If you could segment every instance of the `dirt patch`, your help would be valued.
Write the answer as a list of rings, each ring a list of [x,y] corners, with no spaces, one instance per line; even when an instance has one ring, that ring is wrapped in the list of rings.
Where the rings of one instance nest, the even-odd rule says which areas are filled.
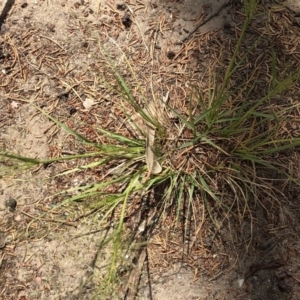
[[[103,1],[20,1],[16,0],[1,30],[0,39],[0,62],[1,66],[0,83],[0,130],[1,148],[25,156],[42,159],[80,153],[85,150],[75,138],[60,130],[32,104],[47,111],[72,128],[100,143],[101,139],[94,129],[98,125],[106,128],[109,123],[120,129],[124,121],[118,105],[107,92],[99,79],[106,71],[102,66],[99,42],[104,44],[125,78],[131,79],[118,47],[129,57],[136,61],[139,80],[143,83],[146,95],[152,95],[146,73],[153,72],[155,79],[153,88],[160,97],[170,93],[175,106],[187,100],[185,89],[189,88],[186,77],[179,75],[190,73],[190,82],[197,81],[217,58],[224,41],[229,45],[235,41],[242,23],[241,3],[220,3],[216,1],[157,1],[142,3],[138,1],[125,2]],[[175,232],[167,226],[173,222],[166,217],[165,226],[155,229],[149,243],[140,288],[137,299],[245,299],[299,299],[300,264],[297,256],[300,251],[298,193],[291,189],[289,193],[290,201],[284,204],[285,209],[276,206],[268,208],[268,213],[252,205],[254,220],[246,219],[240,224],[237,219],[225,224],[219,232],[199,218],[199,231],[186,246],[177,241],[181,232]],[[97,225],[101,216],[95,215],[79,218],[85,211],[80,204],[62,209],[55,215],[48,213],[63,197],[52,197],[58,191],[83,184],[92,183],[101,179],[102,173],[86,172],[61,178],[54,178],[58,173],[68,169],[72,163],[63,162],[59,164],[45,164],[33,171],[7,174],[0,180],[0,262],[1,270],[0,291],[1,299],[91,299],[97,289],[106,266],[110,250],[99,252],[99,244],[105,234],[103,227]],[[287,30],[299,39],[299,29],[293,21],[292,12],[280,5],[273,21],[278,21],[280,14],[285,17]],[[124,298],[117,290],[112,299]],[[296,54],[289,58],[298,63]],[[297,12],[298,7],[290,6],[293,11]],[[4,7],[5,1],[0,1],[0,7]],[[86,108],[92,98],[92,107]],[[2,160],[0,167],[7,167]],[[295,155],[290,159],[299,161]]]

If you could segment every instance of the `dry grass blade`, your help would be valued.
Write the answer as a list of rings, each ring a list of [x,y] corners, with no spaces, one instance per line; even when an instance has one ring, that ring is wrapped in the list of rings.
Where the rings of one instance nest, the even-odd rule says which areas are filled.
[[[148,168],[148,170],[149,174],[153,174],[155,175],[161,173],[162,169],[161,165],[159,163],[155,154],[152,149],[153,149],[154,145],[155,137],[155,130],[150,128],[148,128],[146,138],[146,161]]]

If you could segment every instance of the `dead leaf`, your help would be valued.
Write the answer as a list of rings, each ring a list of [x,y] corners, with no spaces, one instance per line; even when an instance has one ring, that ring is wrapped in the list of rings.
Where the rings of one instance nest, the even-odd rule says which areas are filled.
[[[94,100],[90,98],[86,98],[86,99],[87,100],[83,101],[83,105],[86,110],[90,110],[91,109],[94,104],[95,106],[95,102]]]
[[[11,107],[14,109],[18,108],[19,107],[19,103],[15,101],[12,101],[11,103]]]

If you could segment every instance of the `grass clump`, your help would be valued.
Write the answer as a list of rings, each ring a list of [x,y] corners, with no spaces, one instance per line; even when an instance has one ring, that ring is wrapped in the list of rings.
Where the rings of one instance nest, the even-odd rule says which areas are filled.
[[[120,50],[121,60],[131,71],[131,83],[127,82],[112,58],[100,47],[106,58],[106,64],[111,76],[103,79],[103,84],[111,94],[115,96],[115,101],[125,116],[122,129],[109,130],[98,126],[97,131],[106,142],[102,143],[95,142],[73,130],[42,110],[45,115],[68,133],[94,151],[84,154],[46,160],[34,160],[3,152],[3,157],[41,164],[64,160],[89,159],[88,163],[58,174],[64,176],[86,170],[104,170],[100,181],[67,190],[71,195],[58,206],[85,200],[93,212],[99,212],[102,216],[100,224],[104,225],[113,214],[117,223],[100,246],[113,243],[110,270],[102,286],[104,292],[109,293],[112,289],[112,282],[118,279],[118,268],[125,263],[125,254],[128,249],[137,249],[147,242],[154,227],[158,225],[164,214],[173,214],[175,222],[179,223],[183,222],[184,238],[188,236],[188,224],[192,218],[196,229],[200,218],[200,206],[204,216],[209,218],[218,231],[231,217],[241,222],[246,215],[251,215],[251,205],[260,205],[265,208],[271,206],[280,206],[280,198],[284,198],[283,186],[290,182],[298,185],[297,181],[289,174],[286,162],[278,157],[283,157],[300,145],[300,138],[289,135],[282,128],[297,121],[293,113],[299,105],[282,101],[292,91],[299,80],[299,72],[285,67],[285,73],[276,73],[277,61],[276,52],[272,47],[251,66],[249,62],[257,55],[256,51],[265,40],[263,36],[255,37],[254,41],[247,42],[247,33],[257,6],[256,0],[245,1],[245,20],[235,47],[229,60],[223,55],[224,63],[209,67],[199,83],[189,82],[189,98],[180,106],[175,107],[169,98],[156,95],[152,87],[150,92],[143,90],[129,60]],[[133,215],[135,209],[140,215],[127,242],[124,241],[124,222]],[[259,59],[265,60],[269,73],[265,74],[264,66],[259,66]],[[127,247],[130,239],[131,246],[124,250],[124,243]]]

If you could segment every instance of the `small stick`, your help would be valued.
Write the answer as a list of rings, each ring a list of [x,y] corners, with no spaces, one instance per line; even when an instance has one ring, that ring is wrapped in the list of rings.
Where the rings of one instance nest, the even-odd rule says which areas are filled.
[[[7,0],[4,7],[2,12],[0,16],[0,30],[1,28],[1,27],[5,20],[7,15],[11,9],[15,1],[16,0]]]
[[[75,222],[71,222],[57,219],[46,218],[40,217],[36,217],[24,212],[25,211],[21,211],[21,213],[30,218],[37,221],[42,221],[40,220],[45,221],[54,222],[70,226],[77,228],[77,226]]]
[[[196,31],[202,26],[208,22],[215,17],[218,16],[221,11],[226,7],[230,5],[230,1],[227,2],[220,6],[220,7],[216,12],[212,14],[207,18],[196,26],[193,31],[192,31],[180,42],[184,43],[189,40]]]
[[[60,45],[59,44],[59,43],[48,37],[47,36],[39,35],[39,36],[48,40],[52,42],[62,49],[62,50],[67,51]]]

